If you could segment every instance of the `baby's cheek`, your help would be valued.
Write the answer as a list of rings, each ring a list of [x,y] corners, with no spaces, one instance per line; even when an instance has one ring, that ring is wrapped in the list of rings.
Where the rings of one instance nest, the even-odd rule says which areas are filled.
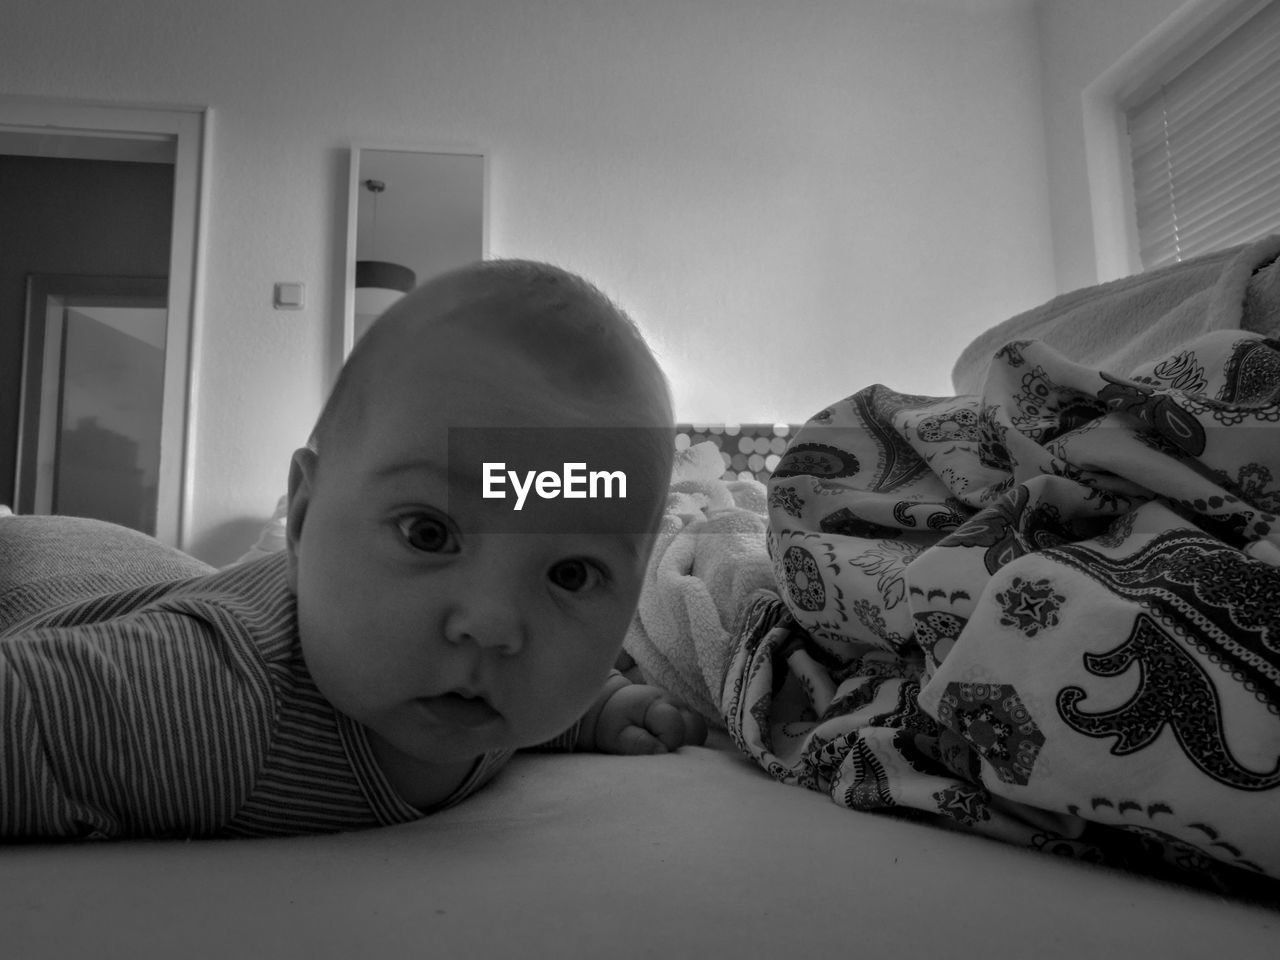
[[[573,645],[566,645],[544,671],[539,671],[543,678],[537,696],[545,722],[555,729],[550,735],[555,735],[579,719],[591,707],[602,688],[612,666],[614,654],[602,651],[602,645],[594,644],[573,650]]]

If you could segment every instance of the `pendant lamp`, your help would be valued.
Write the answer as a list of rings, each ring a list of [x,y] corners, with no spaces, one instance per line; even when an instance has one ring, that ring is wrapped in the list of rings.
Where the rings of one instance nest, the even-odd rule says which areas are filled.
[[[355,267],[355,329],[357,338],[373,320],[416,285],[416,273],[408,267],[396,263],[375,259],[357,260]],[[377,248],[377,208],[379,195],[386,190],[386,182],[374,179],[366,179],[361,183],[372,195],[372,221],[370,251],[376,258]]]

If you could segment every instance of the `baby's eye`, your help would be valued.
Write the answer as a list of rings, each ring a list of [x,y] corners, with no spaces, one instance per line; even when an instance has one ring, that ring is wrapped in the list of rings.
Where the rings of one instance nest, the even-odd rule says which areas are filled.
[[[597,587],[607,579],[603,571],[592,562],[577,558],[557,562],[551,568],[548,574],[550,580],[557,586],[569,592],[580,592]]]
[[[401,534],[407,544],[416,550],[431,553],[454,553],[459,549],[452,525],[442,517],[427,512],[403,517],[397,522]]]

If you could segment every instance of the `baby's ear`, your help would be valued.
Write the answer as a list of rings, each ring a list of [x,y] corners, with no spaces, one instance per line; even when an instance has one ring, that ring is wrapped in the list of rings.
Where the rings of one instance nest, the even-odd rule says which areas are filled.
[[[314,487],[317,464],[317,453],[309,447],[303,447],[294,452],[290,465],[285,522],[285,540],[289,559],[290,579],[296,588],[297,555],[303,525]]]

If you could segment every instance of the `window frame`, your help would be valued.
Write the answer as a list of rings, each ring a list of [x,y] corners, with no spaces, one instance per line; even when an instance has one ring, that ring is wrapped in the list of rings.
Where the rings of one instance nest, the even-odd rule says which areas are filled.
[[[1129,139],[1126,127],[1125,111],[1188,66],[1268,4],[1269,0],[1202,0],[1185,4],[1086,87],[1082,97],[1087,174],[1091,208],[1097,280],[1100,284],[1143,271],[1138,240]]]

